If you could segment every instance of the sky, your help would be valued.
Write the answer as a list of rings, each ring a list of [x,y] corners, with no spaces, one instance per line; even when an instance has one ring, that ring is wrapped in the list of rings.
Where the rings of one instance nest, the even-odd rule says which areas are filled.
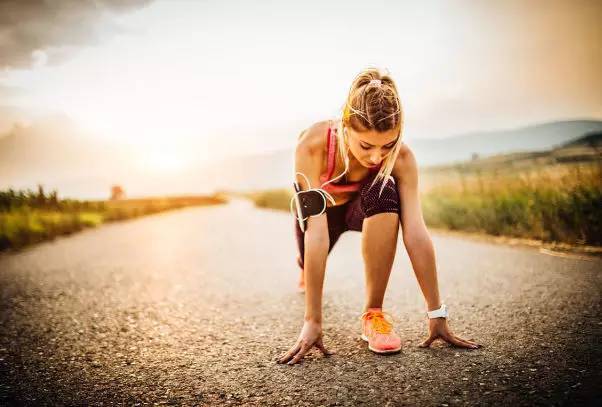
[[[198,1],[163,0],[151,1],[68,1],[52,3],[7,1],[0,5],[0,102],[0,124],[10,127],[15,118],[25,122],[49,114],[64,114],[86,130],[89,137],[137,146],[143,152],[163,156],[154,163],[165,168],[184,166],[193,159],[210,161],[235,155],[292,148],[300,131],[315,122],[338,115],[353,79],[364,67],[375,66],[387,70],[396,82],[405,115],[405,139],[447,137],[467,132],[511,128],[548,121],[581,118],[602,120],[602,2],[545,0],[490,2],[464,1]],[[203,145],[203,157],[186,155],[190,144]]]

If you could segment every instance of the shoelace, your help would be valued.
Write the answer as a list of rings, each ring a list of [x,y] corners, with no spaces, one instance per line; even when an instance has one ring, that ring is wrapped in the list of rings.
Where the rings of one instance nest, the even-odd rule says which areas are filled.
[[[374,330],[378,333],[386,334],[391,332],[392,328],[392,323],[387,320],[384,316],[388,316],[393,321],[393,317],[389,313],[382,311],[367,311],[359,318],[363,321],[365,319],[371,320],[373,325]]]

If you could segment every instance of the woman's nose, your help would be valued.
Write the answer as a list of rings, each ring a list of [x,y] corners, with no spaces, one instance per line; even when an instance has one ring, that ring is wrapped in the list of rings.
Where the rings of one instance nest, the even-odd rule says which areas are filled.
[[[371,154],[370,158],[370,162],[374,165],[375,165],[379,164],[381,159],[380,154],[380,152],[376,152],[376,153]]]

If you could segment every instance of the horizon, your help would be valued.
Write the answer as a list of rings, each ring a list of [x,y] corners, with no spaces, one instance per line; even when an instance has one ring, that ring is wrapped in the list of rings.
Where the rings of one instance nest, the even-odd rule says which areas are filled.
[[[98,145],[88,142],[84,143],[68,134],[60,138],[48,138],[47,134],[37,134],[26,127],[17,132],[9,145],[15,151],[27,150],[29,154],[44,154],[43,160],[47,160],[44,148],[38,149],[31,143],[32,137],[44,136],[38,144],[45,145],[56,142],[67,148],[63,157],[67,163],[67,167],[54,165],[61,177],[49,176],[44,172],[32,172],[13,160],[13,182],[6,182],[12,177],[6,177],[0,188],[11,188],[15,190],[36,190],[39,184],[46,190],[57,190],[62,199],[106,200],[107,190],[115,184],[125,187],[127,199],[146,199],[152,197],[196,196],[212,194],[222,191],[252,192],[260,190],[286,188],[290,179],[287,175],[293,167],[292,147],[223,158],[213,162],[198,165],[187,170],[165,166],[164,155],[157,155],[159,168],[152,165],[153,157],[146,157],[145,162],[132,163],[128,161],[114,167],[123,157],[130,158],[132,151],[125,149],[112,149],[110,155],[101,152],[109,145]],[[464,163],[469,164],[475,157],[487,159],[494,156],[512,156],[516,153],[549,151],[582,137],[589,132],[602,133],[602,120],[572,120],[538,123],[524,127],[501,130],[491,130],[485,133],[468,133],[454,137],[439,139],[417,139],[409,142],[410,147],[416,156],[420,172],[434,168],[448,167],[454,171],[457,164]],[[75,170],[72,157],[80,157],[92,171],[73,178],[68,169]],[[92,170],[106,159],[105,166],[110,164],[110,172]],[[7,163],[10,173],[11,157],[6,161],[0,160],[0,174],[5,172]],[[473,138],[479,135],[485,136],[481,140]],[[41,167],[49,167],[46,161]],[[0,147],[0,158],[4,155]]]

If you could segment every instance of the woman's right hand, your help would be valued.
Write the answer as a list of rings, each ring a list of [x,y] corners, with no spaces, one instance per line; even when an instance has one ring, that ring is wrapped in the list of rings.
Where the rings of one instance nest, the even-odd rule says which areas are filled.
[[[305,321],[299,337],[294,345],[284,354],[278,358],[277,363],[287,363],[288,365],[292,365],[298,362],[315,346],[326,356],[334,354],[334,352],[328,351],[324,346],[322,339],[322,330],[321,323],[310,321]]]

